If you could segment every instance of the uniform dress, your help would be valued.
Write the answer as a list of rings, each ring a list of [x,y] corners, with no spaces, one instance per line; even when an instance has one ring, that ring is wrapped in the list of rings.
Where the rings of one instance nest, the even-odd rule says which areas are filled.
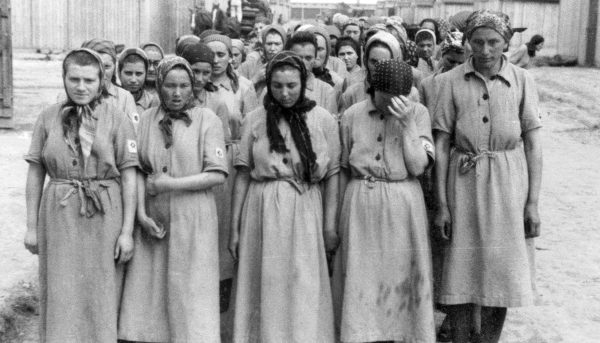
[[[136,105],[136,110],[138,114],[142,113],[146,110],[150,108],[155,107],[160,105],[160,101],[156,92],[150,92],[144,89],[143,88],[142,93],[142,94],[139,99],[135,101]]]
[[[118,109],[123,112],[129,117],[133,124],[136,131],[140,120],[139,115],[142,112],[138,112],[137,108],[136,103],[133,97],[129,92],[122,88],[113,84],[114,83],[108,83],[106,88],[108,95],[104,100]]]
[[[541,127],[538,111],[537,91],[533,80],[527,72],[511,64],[503,57],[503,64],[498,74],[488,81],[473,69],[472,59],[440,76],[442,83],[436,108],[433,129],[450,134],[451,150],[448,168],[447,193],[449,209],[452,217],[452,238],[444,253],[445,257],[441,289],[440,302],[447,305],[473,303],[484,306],[505,307],[524,306],[532,304],[534,296],[533,271],[533,240],[524,238],[524,210],[528,194],[528,172],[522,139],[523,133]]]
[[[213,191],[207,189],[198,191],[165,192],[154,196],[146,194],[146,212],[158,225],[162,225],[168,233],[161,239],[152,238],[139,227],[135,230],[136,251],[128,266],[123,295],[119,325],[119,338],[132,341],[155,342],[219,342],[219,298],[218,227],[217,212]],[[223,136],[222,123],[211,110],[196,107],[187,111],[192,122],[188,127],[183,120],[173,120],[173,145],[167,149],[159,123],[166,114],[161,106],[143,112],[138,136],[140,144],[140,163],[143,170],[151,175],[164,173],[176,178],[207,172],[217,172],[228,173]]]
[[[319,183],[339,172],[340,143],[336,121],[327,111],[317,106],[305,114],[313,149],[317,157],[315,168],[313,172],[314,184],[300,181],[303,173],[301,160],[292,138],[289,126],[285,120],[279,121],[279,128],[289,152],[284,154],[270,151],[270,144],[266,132],[266,112],[263,107],[247,115],[244,125],[240,150],[235,162],[236,167],[247,167],[250,172],[250,184],[243,206],[241,216],[238,271],[236,284],[237,288],[234,324],[234,342],[333,342],[334,338],[331,293],[323,237],[323,216],[322,197]]]
[[[345,91],[351,86],[357,83],[363,83],[365,79],[366,75],[366,71],[359,66],[360,65],[355,65],[355,66],[351,71],[346,74],[344,81],[342,90]]]
[[[42,165],[50,179],[43,192],[39,208],[37,232],[39,252],[40,301],[40,342],[58,342],[115,342],[117,338],[117,319],[123,269],[114,259],[115,246],[123,225],[123,210],[120,180],[120,172],[127,168],[138,166],[135,132],[131,123],[123,113],[106,102],[100,102],[93,112],[96,122],[96,132],[90,156],[85,164],[80,149],[68,143],[63,134],[61,104],[53,105],[40,114],[34,128],[30,149],[25,158],[28,162]],[[73,136],[71,141],[75,142],[79,139]]]
[[[406,342],[435,342],[431,271],[431,262],[427,216],[421,187],[417,178],[408,174],[402,150],[402,131],[397,120],[377,111],[370,98],[349,108],[342,118],[341,127],[342,146],[341,167],[350,170],[351,176],[343,197],[340,215],[340,230],[341,245],[337,252],[334,270],[334,287],[341,342],[397,341]],[[427,110],[420,104],[412,103],[413,111],[419,136],[431,162],[434,158],[430,121]]]

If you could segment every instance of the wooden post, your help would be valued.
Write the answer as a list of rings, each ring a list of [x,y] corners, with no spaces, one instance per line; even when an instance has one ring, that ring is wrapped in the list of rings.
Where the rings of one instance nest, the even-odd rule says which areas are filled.
[[[13,104],[12,49],[11,18],[10,0],[0,0],[0,89],[0,128],[14,128]]]
[[[586,57],[585,61],[586,65],[591,66],[595,66],[596,50],[596,41],[598,26],[598,22],[599,0],[590,0],[588,15],[588,25],[586,31]]]

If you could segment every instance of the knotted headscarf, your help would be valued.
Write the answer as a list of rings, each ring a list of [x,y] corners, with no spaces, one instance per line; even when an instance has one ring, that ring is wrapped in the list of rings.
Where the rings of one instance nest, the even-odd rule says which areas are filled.
[[[140,45],[140,48],[144,50],[145,49],[151,46],[157,48],[159,51],[161,55],[161,59],[164,58],[164,51],[161,46],[156,43],[152,42],[147,42]]]
[[[148,58],[145,52],[140,48],[126,48],[119,56],[118,65],[121,72],[124,67],[124,62],[127,57],[131,55],[135,55],[139,57],[143,61],[146,74],[148,71],[149,63]],[[143,94],[143,87],[137,92],[132,94],[136,103],[140,99]]]
[[[100,102],[102,98],[102,93],[105,89],[104,82],[105,72],[101,56],[93,50],[86,48],[80,48],[69,52],[63,61],[63,81],[67,98],[61,109],[63,133],[72,148],[77,149],[78,144],[81,148],[82,153],[84,160],[84,166],[91,154],[92,144],[95,138],[97,117],[93,113],[94,109]],[[66,78],[71,56],[79,53],[84,53],[90,55],[95,62],[99,70],[99,85],[96,96],[91,99],[90,103],[81,105],[74,102],[66,90]],[[77,139],[74,139],[76,135]]]
[[[159,122],[159,125],[164,137],[165,142],[167,147],[172,146],[173,141],[172,128],[174,120],[182,120],[188,127],[192,121],[187,111],[194,107],[194,98],[193,96],[189,98],[181,110],[172,110],[167,107],[163,98],[162,86],[168,73],[175,68],[180,68],[186,71],[190,79],[192,89],[194,88],[195,80],[193,72],[188,62],[184,58],[177,56],[170,56],[172,57],[167,57],[161,61],[157,69],[157,75],[156,86],[162,109],[166,112],[164,116]]]
[[[395,60],[386,60],[376,63],[371,85],[374,90],[391,94],[396,96],[403,95],[407,96],[411,92],[413,80],[412,69],[407,63]]]
[[[475,30],[482,27],[486,27],[494,30],[500,34],[508,44],[513,35],[513,32],[510,24],[510,20],[509,16],[503,13],[489,10],[480,10],[475,12],[474,12],[469,16],[465,33],[467,39],[470,39]]]
[[[464,53],[465,49],[463,43],[463,33],[459,31],[455,31],[453,32],[449,32],[444,40],[441,45],[442,56],[448,52],[453,51],[459,53]]]
[[[191,66],[196,63],[201,62],[207,63],[211,65],[211,68],[214,61],[214,53],[206,44],[198,42],[193,44],[188,45],[183,49],[181,57],[185,59]],[[204,89],[210,92],[213,92],[217,90],[217,88],[210,80],[204,85]]]
[[[408,40],[408,35],[406,31],[406,30],[402,24],[403,21],[401,17],[396,16],[392,16],[392,17],[387,18],[385,22],[386,29],[390,30],[391,29],[395,30],[398,34],[398,37],[400,41],[399,43],[402,45],[406,45],[406,44]]]
[[[302,177],[304,181],[311,182],[313,171],[316,161],[316,155],[313,149],[309,130],[306,121],[306,114],[316,106],[316,102],[305,97],[306,84],[308,76],[308,73],[302,60],[298,55],[290,51],[282,51],[273,57],[273,59],[268,63],[266,75],[267,91],[264,100],[264,106],[267,113],[267,134],[270,144],[270,150],[280,153],[285,153],[290,151],[285,145],[285,141],[279,129],[278,123],[282,118],[286,120],[290,127],[293,140],[300,156],[303,167],[303,173]],[[273,97],[271,87],[271,81],[274,71],[283,66],[288,66],[298,70],[300,72],[301,92],[297,102],[290,108],[285,108]]]
[[[427,39],[426,35],[427,36],[432,40],[432,52],[435,51],[436,43],[436,36],[434,31],[427,29],[420,29],[415,35],[415,41],[418,46],[419,38],[425,36],[423,40]],[[434,68],[432,59],[431,55],[430,57],[419,56],[426,61],[430,68]]]
[[[98,38],[93,38],[93,39],[83,42],[81,48],[86,48],[94,51],[100,54],[102,53],[107,54],[111,57],[115,66],[115,71],[112,76],[111,81],[113,84],[116,83],[116,72],[117,56],[115,44],[112,41]],[[108,89],[109,85],[105,84],[104,87]]]

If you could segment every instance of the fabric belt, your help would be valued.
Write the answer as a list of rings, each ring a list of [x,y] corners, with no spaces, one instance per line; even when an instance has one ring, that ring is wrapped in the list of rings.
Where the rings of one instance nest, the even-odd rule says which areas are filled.
[[[72,187],[62,198],[59,203],[63,207],[67,206],[68,200],[71,196],[77,194],[80,200],[80,215],[85,216],[89,218],[93,216],[98,212],[105,214],[104,205],[101,199],[100,194],[108,189],[112,185],[119,184],[119,179],[111,179],[98,180],[90,179],[81,180],[73,179],[51,179],[49,184],[62,185],[71,185]]]
[[[408,179],[397,180],[393,180],[381,178],[378,178],[371,175],[358,175],[353,177],[354,179],[358,180],[363,181],[368,188],[373,188],[377,182],[391,183],[395,183],[402,182],[406,181]]]
[[[496,158],[498,153],[506,152],[515,150],[515,149],[491,151],[487,150],[482,150],[476,153],[464,150],[455,146],[455,152],[460,154],[459,161],[459,170],[460,174],[464,174],[468,173],[471,169],[475,168],[477,164],[481,159],[485,157],[492,158]]]
[[[316,184],[317,183],[311,183],[301,180],[294,178],[281,178],[277,179],[254,180],[254,181],[259,182],[278,182],[276,181],[286,182],[296,189],[296,191],[300,194],[302,194],[306,192],[312,186]]]

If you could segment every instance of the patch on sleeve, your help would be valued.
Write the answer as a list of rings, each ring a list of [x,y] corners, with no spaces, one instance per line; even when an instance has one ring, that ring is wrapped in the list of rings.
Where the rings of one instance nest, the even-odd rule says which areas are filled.
[[[426,140],[422,140],[423,147],[428,154],[433,155],[434,155],[434,146],[430,142]]]
[[[127,146],[129,154],[130,153],[137,153],[137,144],[135,140],[129,140],[128,138],[127,142]]]
[[[216,156],[219,158],[224,158],[224,153],[222,149],[220,148],[216,148]]]

